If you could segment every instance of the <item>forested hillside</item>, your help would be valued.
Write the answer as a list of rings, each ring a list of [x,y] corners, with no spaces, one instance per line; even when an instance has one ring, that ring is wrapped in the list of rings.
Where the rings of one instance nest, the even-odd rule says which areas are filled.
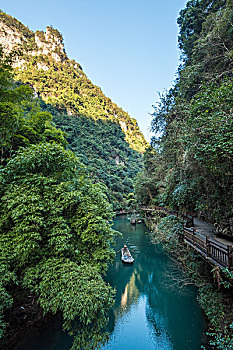
[[[14,83],[11,65],[11,58],[0,51],[0,146],[1,154],[0,177],[0,326],[0,346],[7,348],[18,332],[31,326],[35,321],[42,320],[44,315],[51,313],[61,315],[63,327],[73,335],[75,348],[95,349],[98,343],[104,340],[101,330],[106,321],[107,312],[113,301],[113,292],[103,279],[103,274],[114,255],[111,245],[115,234],[110,223],[113,216],[112,207],[102,189],[103,185],[91,183],[87,176],[85,167],[73,152],[65,149],[67,144],[63,132],[54,126],[51,114],[42,110],[30,87]]]
[[[134,195],[133,179],[135,178],[139,170],[142,169],[142,156],[137,152],[131,149],[125,141],[125,136],[118,124],[110,121],[97,120],[93,122],[92,118],[82,117],[77,118],[70,116],[65,117],[59,114],[57,116],[54,112],[54,120],[57,126],[63,130],[67,136],[66,138],[70,148],[79,158],[86,167],[87,172],[94,183],[101,182],[107,186],[106,193],[109,200],[114,206],[117,209],[130,207],[135,201],[133,201]]]
[[[0,11],[0,42],[7,53],[17,50],[13,64],[14,70],[14,78],[20,83],[26,84],[32,87],[43,111],[52,114],[54,122],[66,133],[67,147],[73,150],[79,157],[86,167],[86,173],[93,182],[101,182],[107,186],[106,194],[116,210],[130,205],[133,191],[133,179],[142,166],[142,156],[147,144],[139,129],[136,121],[104,95],[100,88],[92,84],[83,71],[80,65],[67,57],[64,47],[62,35],[55,29],[51,27],[47,27],[45,32],[39,31],[35,33],[14,18]]]
[[[230,235],[233,231],[231,225],[233,214],[233,94],[233,5],[231,0],[192,0],[187,2],[185,9],[180,12],[178,23],[180,28],[179,39],[179,46],[181,50],[181,61],[177,78],[174,82],[174,86],[162,96],[159,104],[154,108],[152,127],[154,134],[151,146],[147,151],[144,158],[145,168],[137,180],[137,194],[140,201],[145,204],[152,203],[178,209],[183,212],[189,211],[198,213],[207,220],[218,223],[227,229],[224,232]]]

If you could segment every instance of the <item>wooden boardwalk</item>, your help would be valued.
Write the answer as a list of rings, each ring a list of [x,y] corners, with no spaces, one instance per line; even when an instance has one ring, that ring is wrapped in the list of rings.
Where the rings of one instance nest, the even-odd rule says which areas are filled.
[[[222,268],[229,268],[229,270],[233,270],[233,247],[230,245],[225,245],[216,241],[208,236],[204,236],[197,232],[196,232],[194,228],[188,228],[184,226],[183,232],[180,236],[180,240],[184,242],[193,248],[201,255],[207,259],[211,264],[218,266]]]

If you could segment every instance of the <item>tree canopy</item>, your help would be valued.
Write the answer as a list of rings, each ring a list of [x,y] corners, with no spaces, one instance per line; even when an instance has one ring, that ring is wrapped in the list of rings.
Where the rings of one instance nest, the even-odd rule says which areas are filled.
[[[161,97],[161,102],[154,108],[152,127],[155,135],[152,139],[152,148],[146,153],[152,161],[153,165],[148,168],[146,164],[142,177],[153,187],[151,199],[150,195],[144,196],[143,202],[164,205],[184,211],[190,211],[200,213],[208,220],[215,222],[228,221],[233,215],[232,209],[233,187],[232,177],[233,167],[233,145],[232,96],[233,32],[232,1],[225,1],[193,0],[187,2],[185,9],[181,11],[178,21],[180,28],[179,41],[182,52],[181,63],[178,72],[178,77],[171,89]],[[144,190],[140,178],[136,189],[140,194]]]

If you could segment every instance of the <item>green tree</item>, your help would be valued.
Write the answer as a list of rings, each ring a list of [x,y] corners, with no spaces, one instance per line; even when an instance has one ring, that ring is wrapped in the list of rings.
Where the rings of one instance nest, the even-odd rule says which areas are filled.
[[[31,292],[38,296],[38,301],[45,312],[62,312],[65,329],[68,329],[75,338],[74,344],[81,348],[94,349],[105,335],[100,332],[106,322],[107,312],[112,303],[113,291],[102,279],[102,274],[114,255],[111,245],[115,233],[108,222],[112,217],[111,208],[99,186],[91,184],[86,178],[83,172],[83,167],[71,151],[65,151],[60,145],[48,143],[41,143],[21,150],[16,153],[0,173],[1,210],[0,231],[0,244],[2,264],[5,272],[1,276],[1,287],[3,291],[3,307],[8,308],[12,303],[11,291],[15,283],[22,291],[25,287]]]

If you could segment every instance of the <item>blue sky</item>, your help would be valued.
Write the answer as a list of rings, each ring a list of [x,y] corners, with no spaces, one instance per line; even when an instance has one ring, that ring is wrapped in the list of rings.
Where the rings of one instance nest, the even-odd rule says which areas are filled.
[[[42,0],[38,1],[26,0],[9,0],[1,5],[1,9],[19,20],[33,30],[45,30],[46,26],[51,25],[63,34],[66,51],[70,58],[74,59],[81,64],[89,79],[96,85],[100,86],[104,93],[133,117],[137,119],[140,129],[148,140],[151,117],[148,112],[152,112],[151,106],[158,101],[158,93],[170,88],[174,79],[179,61],[179,52],[177,46],[178,28],[176,22],[179,12],[186,4],[187,0],[68,0]]]

